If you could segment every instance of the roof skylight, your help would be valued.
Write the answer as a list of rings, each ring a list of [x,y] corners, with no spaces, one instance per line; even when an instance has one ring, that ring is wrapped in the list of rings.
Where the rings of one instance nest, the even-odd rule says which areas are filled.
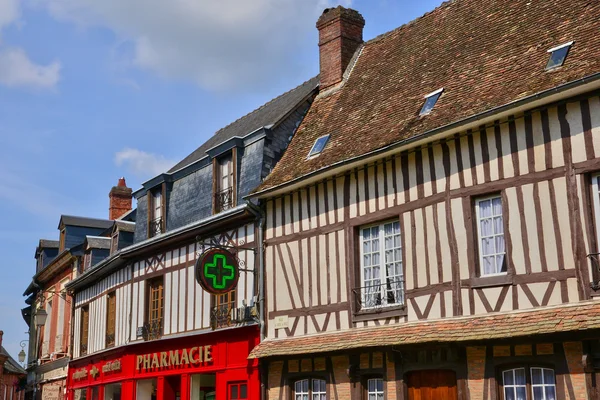
[[[330,135],[325,135],[318,138],[317,138],[308,155],[308,159],[309,158],[319,155],[323,150],[327,143],[329,139]]]
[[[441,88],[425,96],[425,102],[422,107],[420,111],[419,115],[425,115],[430,113],[431,112],[442,93],[444,89],[442,88]]]
[[[573,43],[573,41],[566,43],[548,50],[547,52],[551,54],[548,62],[546,66],[546,70],[550,70],[562,66],[564,62]]]

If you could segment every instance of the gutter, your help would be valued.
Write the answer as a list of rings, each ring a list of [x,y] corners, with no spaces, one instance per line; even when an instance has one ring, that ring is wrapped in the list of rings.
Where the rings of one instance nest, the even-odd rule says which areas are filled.
[[[244,199],[258,198],[258,199],[276,195],[283,192],[288,191],[306,184],[305,180],[313,178],[332,170],[337,169],[356,163],[364,163],[366,159],[379,157],[388,152],[395,152],[402,148],[436,135],[451,134],[453,130],[465,130],[467,125],[471,125],[492,117],[497,120],[501,113],[512,114],[514,110],[551,97],[559,95],[570,90],[583,89],[578,93],[569,93],[570,96],[580,94],[598,87],[587,88],[586,85],[592,85],[600,80],[600,72],[591,75],[572,81],[518,100],[513,101],[449,124],[442,126],[394,143],[373,151],[332,164],[290,180],[284,183],[244,196]],[[560,100],[567,96],[561,96],[557,99],[550,99],[549,102]]]

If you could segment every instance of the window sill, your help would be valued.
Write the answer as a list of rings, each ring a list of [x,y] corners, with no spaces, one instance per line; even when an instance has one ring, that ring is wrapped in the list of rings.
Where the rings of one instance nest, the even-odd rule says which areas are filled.
[[[385,318],[399,316],[403,316],[407,315],[406,305],[399,305],[397,306],[392,306],[377,308],[367,309],[358,311],[354,313],[353,318],[353,322],[361,322],[381,318]]]
[[[471,278],[470,288],[481,288],[502,286],[511,285],[513,284],[513,275],[501,275],[482,277]]]

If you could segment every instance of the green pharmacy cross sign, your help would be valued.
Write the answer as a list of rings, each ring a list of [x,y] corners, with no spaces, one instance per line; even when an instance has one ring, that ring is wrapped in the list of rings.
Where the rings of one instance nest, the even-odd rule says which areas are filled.
[[[236,288],[239,277],[239,264],[237,258],[230,252],[224,249],[218,248],[210,248],[201,254],[196,263],[195,269],[196,279],[203,289],[212,294],[224,294]]]

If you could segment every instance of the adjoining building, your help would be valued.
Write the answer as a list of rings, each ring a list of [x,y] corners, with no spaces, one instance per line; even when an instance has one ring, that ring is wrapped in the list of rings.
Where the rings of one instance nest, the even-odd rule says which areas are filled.
[[[119,221],[98,219],[66,215],[61,216],[58,227],[60,240],[40,240],[35,252],[36,272],[24,294],[28,306],[21,311],[29,327],[29,344],[27,374],[27,399],[60,400],[66,398],[67,388],[67,371],[73,345],[72,338],[72,297],[66,289],[68,283],[89,268],[93,260],[102,259],[107,256],[111,241],[110,233],[122,226],[131,224],[130,220],[135,214],[131,209],[131,189],[126,187],[125,179],[121,178],[117,186],[113,187],[109,195],[110,207],[109,216],[123,219]]]
[[[0,400],[25,400],[25,395],[26,371],[14,360],[2,345],[3,335],[3,331],[0,330]]]
[[[111,246],[109,255],[100,261],[91,260],[90,268],[66,287],[73,295],[73,358],[69,364],[68,399],[89,399],[192,400],[258,399],[260,394],[258,361],[248,361],[247,357],[260,340],[262,253],[263,218],[257,206],[244,200],[244,196],[261,183],[279,159],[317,93],[318,78],[313,78],[218,131],[205,143],[169,171],[151,179],[133,194],[137,200],[136,221],[133,233],[133,244],[125,247]],[[108,246],[102,239],[94,238],[87,243],[101,249]]]
[[[362,38],[363,18],[358,12],[340,7],[326,10],[318,21],[321,70],[320,91],[278,165],[251,197],[266,204],[265,289],[267,337],[250,354],[268,369],[264,399],[528,399],[598,399],[600,371],[600,272],[598,263],[600,223],[600,2],[580,1],[452,0],[411,22],[363,44]]]

